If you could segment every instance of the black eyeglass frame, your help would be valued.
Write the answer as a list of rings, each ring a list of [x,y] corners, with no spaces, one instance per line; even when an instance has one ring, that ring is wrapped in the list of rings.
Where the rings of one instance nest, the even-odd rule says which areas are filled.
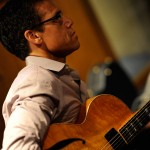
[[[30,28],[31,30],[44,24],[47,22],[52,22],[62,17],[62,13],[61,12],[57,12],[56,15],[51,18],[48,19],[43,21],[38,24],[34,25],[31,27]]]

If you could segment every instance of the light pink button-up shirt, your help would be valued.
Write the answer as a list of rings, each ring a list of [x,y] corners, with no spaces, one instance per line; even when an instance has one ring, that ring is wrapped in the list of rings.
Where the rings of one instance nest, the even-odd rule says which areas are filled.
[[[79,75],[73,70],[63,63],[48,59],[39,57],[29,56],[26,60],[27,66],[20,71],[11,86],[5,101],[3,105],[3,115],[5,122],[6,127],[4,132],[3,145],[2,150],[37,150],[41,149],[41,144],[44,135],[47,129],[51,123],[60,122],[75,122],[82,102],[89,98],[87,92],[85,84],[81,80],[79,83]]]

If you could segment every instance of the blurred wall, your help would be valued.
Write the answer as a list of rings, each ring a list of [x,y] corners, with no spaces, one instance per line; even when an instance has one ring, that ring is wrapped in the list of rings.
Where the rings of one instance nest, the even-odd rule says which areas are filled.
[[[144,80],[150,70],[149,71],[150,65],[150,43],[149,45],[150,37],[150,1],[148,0],[113,0],[109,1],[99,0],[88,0],[97,19],[100,25],[103,28],[105,35],[109,41],[113,51],[128,74],[135,83],[139,90],[141,88]]]
[[[114,48],[116,55],[120,58],[124,57],[128,55],[133,55],[139,53],[141,53],[141,51],[148,51],[150,54],[150,46],[149,42],[150,38],[150,14],[149,7],[150,9],[150,4],[149,0],[113,0],[109,1],[99,0],[88,0],[90,3],[93,9],[95,15],[98,21],[100,21],[100,25],[103,27],[105,34],[110,42],[111,46]]]
[[[80,74],[82,79],[86,81],[86,78],[88,70],[90,69],[92,65],[97,63],[102,62],[106,59],[105,58],[109,56],[115,59],[115,57],[109,44],[103,33],[103,32],[102,28],[98,25],[96,20],[89,6],[86,1],[76,0],[57,0],[57,1],[62,8],[64,12],[64,15],[66,15],[71,18],[74,22],[74,27],[79,37],[79,42],[80,40],[81,45],[80,49],[68,57],[67,62],[70,66],[76,69]],[[0,108],[2,108],[2,104],[5,98],[7,92],[13,80],[17,74],[20,69],[24,66],[24,62],[23,62],[10,54],[4,49],[2,45],[0,45],[0,98]],[[4,128],[4,124],[2,116],[0,115],[1,122],[0,127],[1,132],[0,133],[0,141],[2,141],[2,136]]]

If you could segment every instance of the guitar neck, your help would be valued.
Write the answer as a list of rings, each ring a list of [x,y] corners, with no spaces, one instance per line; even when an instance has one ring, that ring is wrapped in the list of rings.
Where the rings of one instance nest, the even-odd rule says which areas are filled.
[[[130,119],[119,131],[121,133],[123,137],[126,142],[126,143],[130,143],[137,135],[141,130],[150,120],[150,101],[143,107]]]

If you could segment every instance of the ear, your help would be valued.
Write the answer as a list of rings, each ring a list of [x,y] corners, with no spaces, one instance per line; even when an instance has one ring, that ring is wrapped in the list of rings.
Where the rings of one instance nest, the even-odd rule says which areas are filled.
[[[26,30],[24,33],[25,38],[30,42],[34,44],[38,44],[38,45],[42,43],[42,39],[37,31],[30,30]]]

